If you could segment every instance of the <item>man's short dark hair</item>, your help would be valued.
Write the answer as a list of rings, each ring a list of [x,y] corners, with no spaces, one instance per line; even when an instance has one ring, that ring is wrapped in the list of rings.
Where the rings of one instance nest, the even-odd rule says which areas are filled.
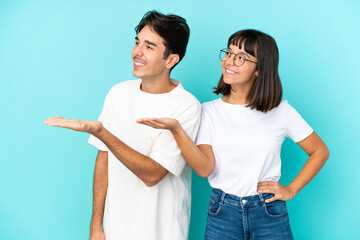
[[[171,54],[179,54],[179,62],[181,61],[185,54],[189,38],[190,32],[189,26],[187,24],[185,19],[179,16],[173,14],[165,15],[154,10],[146,13],[143,17],[135,29],[137,35],[146,25],[150,27],[159,35],[164,39],[163,43],[165,47],[164,60]]]

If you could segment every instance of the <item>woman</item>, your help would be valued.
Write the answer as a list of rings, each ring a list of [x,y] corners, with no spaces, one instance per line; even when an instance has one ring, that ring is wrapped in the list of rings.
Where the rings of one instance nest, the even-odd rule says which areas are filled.
[[[139,119],[138,122],[152,127],[171,130],[180,148],[185,159],[198,175],[208,178],[209,182],[213,189],[209,202],[205,239],[293,239],[285,202],[291,199],[318,173],[329,157],[329,152],[325,144],[320,138],[295,110],[282,97],[282,88],[278,72],[278,49],[275,41],[271,36],[255,30],[243,30],[235,33],[229,38],[227,48],[220,51],[222,75],[214,93],[224,95],[220,98],[203,104],[201,123],[196,142],[197,147],[186,134],[177,120],[165,118]],[[300,172],[288,186],[281,185],[278,181],[281,175],[281,161],[280,157],[281,145],[286,137],[292,138],[310,157]]]

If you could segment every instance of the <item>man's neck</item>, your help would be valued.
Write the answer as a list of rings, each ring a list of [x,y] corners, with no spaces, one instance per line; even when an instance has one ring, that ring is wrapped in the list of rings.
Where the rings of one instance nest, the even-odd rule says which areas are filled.
[[[167,93],[173,90],[176,86],[171,82],[169,77],[165,78],[151,79],[142,79],[141,88],[141,90],[148,93],[157,94]]]

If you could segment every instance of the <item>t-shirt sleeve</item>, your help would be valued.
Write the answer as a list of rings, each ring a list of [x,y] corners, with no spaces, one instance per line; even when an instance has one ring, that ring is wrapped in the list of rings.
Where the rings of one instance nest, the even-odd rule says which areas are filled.
[[[301,116],[295,109],[286,102],[286,117],[287,119],[286,124],[286,128],[287,136],[295,142],[299,142],[303,140],[310,135],[313,131],[313,130],[309,125]]]
[[[111,127],[111,118],[113,109],[113,105],[112,100],[113,90],[110,90],[107,96],[106,96],[103,108],[98,119],[98,121],[101,121],[104,127],[109,130]],[[109,151],[108,147],[100,140],[92,135],[90,135],[88,142],[89,143],[97,148],[102,151]]]
[[[207,107],[203,104],[201,116],[200,125],[198,133],[196,140],[196,145],[206,144],[208,145],[212,145],[212,140],[210,123],[210,119],[208,115],[208,111]]]
[[[169,130],[163,130],[160,135],[155,142],[153,147],[149,156],[151,158],[163,166],[163,167],[176,176],[180,176],[181,173],[186,164],[186,162],[182,155],[180,150],[172,134]],[[200,121],[200,117],[201,107],[198,101],[194,102],[194,103],[176,116],[174,116],[179,122],[189,137],[194,141],[197,133]]]

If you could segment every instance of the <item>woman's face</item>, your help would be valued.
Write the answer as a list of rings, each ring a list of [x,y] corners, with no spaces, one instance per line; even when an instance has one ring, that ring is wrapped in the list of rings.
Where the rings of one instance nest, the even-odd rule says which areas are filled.
[[[235,45],[230,45],[228,48],[228,52],[233,53],[230,58],[225,61],[222,61],[221,63],[223,75],[223,79],[225,83],[232,85],[232,87],[239,86],[252,86],[253,83],[259,72],[256,69],[256,63],[252,62],[257,62],[257,58],[252,56],[244,50],[244,43],[241,48]],[[251,61],[246,61],[240,66],[236,66],[234,63],[235,53],[237,58],[242,58],[240,57]]]

